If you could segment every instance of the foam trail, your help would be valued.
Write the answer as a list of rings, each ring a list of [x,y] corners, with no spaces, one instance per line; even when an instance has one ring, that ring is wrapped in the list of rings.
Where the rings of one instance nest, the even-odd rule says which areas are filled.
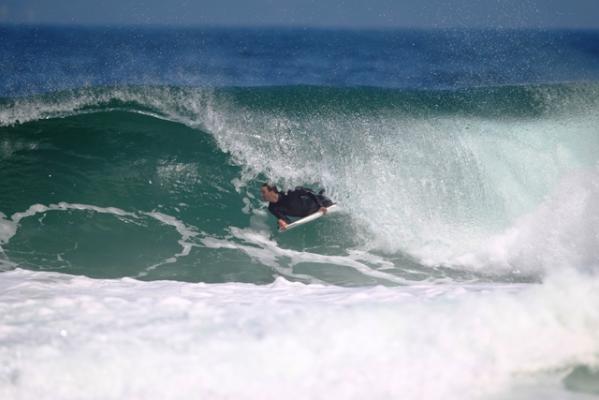
[[[387,273],[373,269],[358,261],[359,257],[333,256],[281,248],[276,241],[268,239],[261,233],[252,229],[241,229],[233,227],[230,229],[233,236],[241,241],[256,246],[251,246],[234,243],[229,240],[206,237],[201,240],[204,245],[211,248],[231,248],[240,250],[244,252],[261,263],[273,267],[284,276],[303,277],[296,274],[289,275],[289,273],[279,267],[277,258],[286,257],[291,260],[291,266],[304,262],[313,262],[325,264],[332,264],[351,268],[367,276],[398,284],[406,284],[406,279]]]
[[[26,211],[14,213],[10,219],[6,219],[4,215],[0,213],[0,244],[7,244],[16,233],[21,220],[38,214],[50,211],[84,210],[99,213],[131,218],[138,219],[142,216],[146,216],[154,219],[165,225],[173,227],[179,233],[181,237],[178,242],[181,247],[180,252],[160,262],[147,267],[145,271],[138,275],[143,276],[149,271],[166,264],[170,264],[176,262],[178,258],[188,256],[193,245],[189,240],[198,234],[195,229],[186,225],[174,217],[156,211],[148,212],[141,211],[133,212],[125,211],[116,207],[103,207],[92,205],[75,203],[59,202],[60,203],[47,205],[37,204],[30,206]],[[4,252],[0,245],[0,250],[4,256]]]
[[[181,247],[181,251],[169,258],[163,261],[145,268],[145,270],[139,273],[136,277],[142,277],[148,275],[146,274],[160,266],[167,264],[175,263],[179,257],[185,257],[189,255],[194,244],[189,240],[198,234],[195,229],[186,225],[174,217],[155,211],[152,212],[142,212],[142,214],[149,216],[167,225],[174,227],[180,235],[181,237],[178,242]]]

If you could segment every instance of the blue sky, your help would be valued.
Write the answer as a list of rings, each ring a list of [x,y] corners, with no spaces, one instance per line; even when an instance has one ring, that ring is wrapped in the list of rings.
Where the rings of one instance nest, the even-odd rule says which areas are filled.
[[[371,28],[417,27],[422,28],[473,27],[502,28],[599,28],[599,0],[380,0],[144,0],[0,0],[0,23],[27,23],[115,25],[141,24],[148,25],[202,25],[233,26],[293,26]]]

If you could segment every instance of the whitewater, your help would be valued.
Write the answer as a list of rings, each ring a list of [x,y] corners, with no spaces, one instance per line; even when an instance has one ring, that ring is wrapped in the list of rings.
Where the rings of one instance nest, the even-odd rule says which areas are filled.
[[[590,399],[599,396],[599,83],[595,32],[394,32],[150,29],[104,31],[76,28],[0,28],[3,76],[0,80],[0,344],[0,397],[8,399],[177,399],[181,398],[316,399]],[[287,189],[300,185],[323,189],[343,210],[282,235],[259,197],[259,185],[267,180]],[[85,45],[96,42],[98,55]]]

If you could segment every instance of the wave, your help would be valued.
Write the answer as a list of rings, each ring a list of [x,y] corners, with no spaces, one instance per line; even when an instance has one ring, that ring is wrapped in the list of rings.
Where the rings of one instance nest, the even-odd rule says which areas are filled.
[[[343,284],[392,283],[425,279],[534,279],[557,264],[577,267],[595,264],[599,257],[592,249],[598,213],[595,207],[599,152],[597,84],[564,84],[560,85],[480,88],[455,91],[419,91],[370,88],[286,87],[245,88],[117,87],[79,89],[31,97],[0,99],[1,176],[8,189],[0,200],[4,230],[16,230],[2,244],[8,259],[31,268],[65,270],[92,275],[89,259],[100,276],[134,276],[191,280],[269,282],[276,276],[313,282],[326,281]],[[346,211],[338,218],[318,222],[299,232],[276,237],[257,194],[257,184],[268,179],[286,188],[304,184],[322,186]],[[199,233],[187,254],[169,265],[147,270],[180,250],[181,232],[148,216],[153,211],[173,218]],[[138,216],[124,222],[116,216],[99,216],[93,207],[113,207]],[[36,205],[46,210],[35,218],[14,219]],[[558,231],[551,240],[541,240],[546,230]],[[84,204],[84,210],[66,206],[60,209],[59,204]],[[126,232],[119,240],[109,239],[116,232]],[[580,244],[576,251],[567,249],[571,242]],[[61,241],[51,240],[54,234],[63,236]],[[581,221],[588,228],[575,230]],[[120,259],[105,254],[124,254]],[[573,255],[582,248],[584,256]]]

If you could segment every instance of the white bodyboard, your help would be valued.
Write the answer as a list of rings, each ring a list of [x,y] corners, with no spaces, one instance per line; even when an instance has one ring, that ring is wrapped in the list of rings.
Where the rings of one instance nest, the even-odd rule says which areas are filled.
[[[292,223],[287,225],[287,228],[284,230],[279,228],[279,232],[285,232],[315,220],[319,218],[325,214],[321,210],[295,221]],[[338,207],[335,203],[327,208],[327,214],[334,211],[338,210]]]

